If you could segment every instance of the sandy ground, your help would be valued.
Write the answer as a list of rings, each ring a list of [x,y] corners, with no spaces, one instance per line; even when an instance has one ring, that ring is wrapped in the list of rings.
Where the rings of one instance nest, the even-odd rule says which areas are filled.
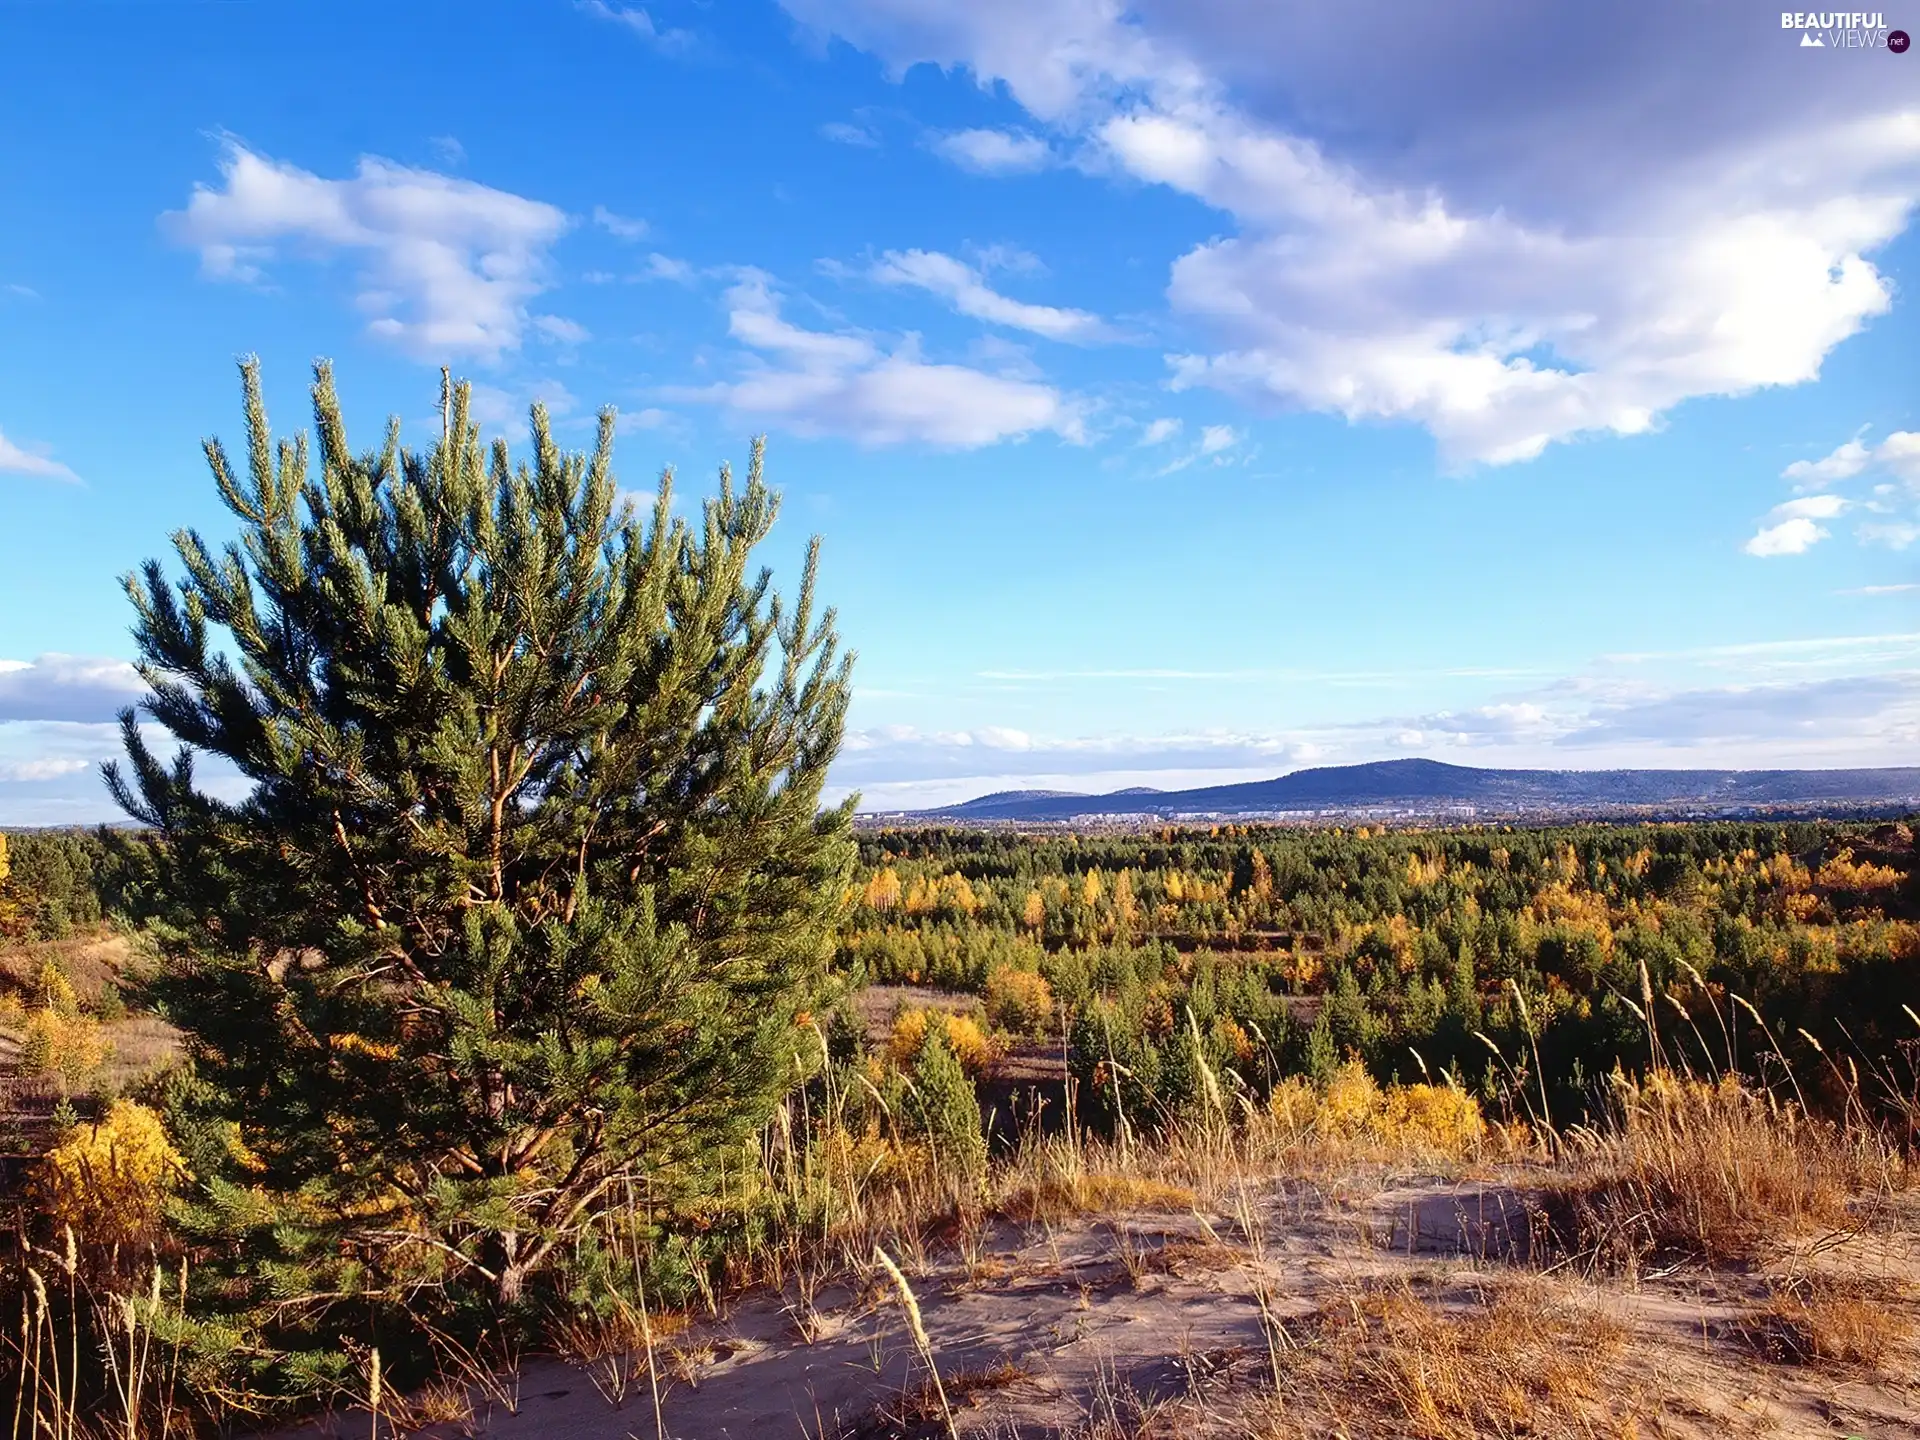
[[[1602,1314],[1627,1339],[1603,1372],[1595,1435],[1920,1436],[1920,1364],[1904,1343],[1874,1368],[1777,1363],[1756,1353],[1749,1321],[1768,1275],[1679,1273],[1605,1285],[1520,1264],[1525,1247],[1524,1205],[1500,1187],[1418,1182],[1330,1194],[1316,1186],[1271,1184],[1244,1207],[1258,1241],[1230,1214],[1138,1214],[1025,1226],[996,1221],[963,1245],[904,1261],[961,1435],[1006,1437],[1250,1435],[1249,1417],[1279,1386],[1303,1420],[1276,1433],[1351,1435],[1556,1434],[1521,1421],[1496,1433],[1387,1423],[1347,1400],[1318,1357],[1314,1326],[1390,1286],[1441,1313],[1472,1313],[1508,1285],[1550,1290],[1553,1302]],[[490,1394],[474,1393],[471,1417],[433,1427],[433,1433],[528,1440],[768,1440],[937,1435],[944,1432],[897,1293],[880,1273],[823,1288],[806,1304],[795,1289],[741,1296],[728,1311],[663,1341],[655,1358],[662,1399],[657,1423],[644,1357],[579,1367],[555,1360],[533,1362]],[[1918,1236],[1831,1237],[1779,1255],[1778,1274],[1819,1268],[1872,1277],[1903,1316],[1915,1313]],[[366,1412],[337,1416],[303,1433],[308,1437],[367,1435]]]

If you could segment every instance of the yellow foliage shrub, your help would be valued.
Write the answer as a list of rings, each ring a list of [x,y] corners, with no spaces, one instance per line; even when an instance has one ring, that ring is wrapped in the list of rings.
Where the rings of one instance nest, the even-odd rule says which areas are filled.
[[[947,1043],[968,1075],[976,1076],[995,1058],[992,1044],[972,1016],[929,1009],[904,1010],[895,1021],[887,1046],[889,1057],[900,1067],[910,1066],[920,1050],[933,1017],[938,1016],[944,1024]]]
[[[50,1007],[29,1013],[25,1019],[19,1061],[22,1072],[31,1075],[57,1074],[69,1088],[80,1088],[105,1062],[109,1049],[97,1022],[83,1014],[64,1014]]]
[[[1300,1076],[1290,1076],[1281,1080],[1274,1088],[1269,1097],[1269,1113],[1285,1134],[1296,1135],[1311,1129],[1318,1110],[1318,1094],[1310,1084]]]
[[[1389,1087],[1384,1093],[1384,1111],[1380,1123],[1384,1140],[1453,1155],[1463,1154],[1477,1144],[1485,1134],[1485,1123],[1476,1100],[1455,1087],[1422,1083]]]
[[[1322,1091],[1299,1077],[1289,1077],[1275,1086],[1268,1103],[1269,1114],[1281,1133],[1293,1139],[1311,1133],[1328,1139],[1367,1142],[1395,1151],[1458,1157],[1478,1147],[1488,1130],[1476,1100],[1453,1087],[1423,1084],[1379,1086],[1359,1061],[1349,1061],[1337,1071]]]
[[[144,1246],[158,1234],[165,1198],[188,1176],[184,1162],[168,1138],[159,1116],[146,1106],[125,1099],[115,1100],[99,1123],[76,1125],[44,1156],[34,1184],[43,1210],[57,1226],[71,1226],[79,1242],[100,1249]]]
[[[988,1021],[997,1027],[1019,1034],[1045,1034],[1053,1015],[1054,996],[1046,979],[1035,972],[1004,965],[994,968],[988,975],[985,990],[985,1001]]]
[[[1349,1138],[1358,1136],[1367,1130],[1382,1109],[1381,1091],[1361,1062],[1349,1060],[1337,1070],[1319,1097],[1318,1128],[1332,1134]]]

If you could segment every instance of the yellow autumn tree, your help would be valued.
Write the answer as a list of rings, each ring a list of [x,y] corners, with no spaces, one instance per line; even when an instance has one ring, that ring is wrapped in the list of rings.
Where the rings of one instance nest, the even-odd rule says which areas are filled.
[[[1889,890],[1897,887],[1903,877],[1898,870],[1868,862],[1856,862],[1851,847],[1842,850],[1824,863],[1814,877],[1814,883],[1824,888],[1858,892]]]
[[[133,1100],[115,1100],[99,1123],[74,1125],[43,1158],[34,1182],[42,1210],[56,1227],[71,1226],[77,1241],[95,1251],[144,1250],[159,1235],[166,1198],[189,1176],[184,1161],[171,1142],[157,1113]]]
[[[1053,1016],[1053,994],[1047,980],[1037,973],[1007,965],[996,966],[989,974],[985,988],[985,1002],[989,1022],[999,1028],[1017,1034],[1043,1034]]]
[[[972,917],[981,907],[981,903],[969,880],[963,875],[956,873],[946,876],[940,883],[944,908]]]
[[[886,867],[869,878],[864,890],[863,899],[867,908],[878,913],[884,913],[899,906],[902,896],[902,886],[899,878],[893,867]]]
[[[1099,871],[1089,869],[1085,874],[1081,888],[1081,896],[1083,903],[1090,907],[1098,904],[1104,893]]]
[[[1037,932],[1044,928],[1046,917],[1046,902],[1039,890],[1030,890],[1025,897],[1022,913],[1023,924],[1028,928]]]
[[[1271,867],[1263,851],[1256,847],[1252,855],[1249,891],[1254,900],[1262,904],[1269,902],[1273,896],[1274,886]]]
[[[973,1016],[930,1009],[909,1009],[901,1012],[894,1022],[887,1044],[888,1055],[898,1067],[909,1067],[920,1050],[930,1024],[938,1023],[943,1027],[948,1046],[969,1076],[980,1074],[995,1057],[992,1044]]]
[[[1129,929],[1137,923],[1138,906],[1132,883],[1131,871],[1121,870],[1115,878],[1113,893],[1113,906],[1116,919],[1121,926]]]

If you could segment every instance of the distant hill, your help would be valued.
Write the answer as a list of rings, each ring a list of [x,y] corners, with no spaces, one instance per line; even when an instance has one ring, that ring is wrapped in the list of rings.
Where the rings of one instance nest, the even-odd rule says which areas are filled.
[[[1808,770],[1504,770],[1463,767],[1421,758],[1301,770],[1270,780],[1176,791],[1134,788],[1100,796],[1048,791],[1003,791],[958,804],[908,814],[903,818],[964,821],[1059,821],[1103,817],[1254,816],[1374,813],[1432,816],[1462,814],[1504,815],[1668,811],[1735,811],[1748,809],[1889,808],[1920,805],[1920,768]]]

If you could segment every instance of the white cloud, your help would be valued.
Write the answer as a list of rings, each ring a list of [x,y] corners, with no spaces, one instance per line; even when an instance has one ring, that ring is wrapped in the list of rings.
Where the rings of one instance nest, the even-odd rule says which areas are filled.
[[[672,422],[673,417],[668,411],[655,407],[646,407],[636,411],[619,413],[616,429],[621,433],[635,433],[663,428]]]
[[[1873,485],[1867,500],[1851,500],[1823,490],[1874,470],[1895,476],[1913,492],[1920,493],[1920,432],[1893,432],[1875,446],[1855,437],[1818,460],[1792,462],[1782,473],[1802,491],[1816,491],[1774,508],[1745,546],[1747,553],[1762,557],[1802,553],[1830,533],[1816,523],[1855,509],[1886,516],[1895,510],[1899,487],[1890,482]],[[1920,518],[1871,520],[1855,527],[1856,540],[1903,550],[1920,538]]]
[[[593,222],[620,240],[637,241],[645,238],[650,232],[650,226],[645,220],[623,216],[613,212],[603,205],[595,205],[593,212]]]
[[[1173,358],[1176,384],[1215,387],[1252,401],[1425,425],[1451,462],[1526,460],[1556,441],[1591,432],[1643,433],[1682,400],[1809,382],[1833,348],[1891,305],[1891,288],[1869,257],[1904,229],[1920,195],[1920,110],[1894,66],[1859,66],[1842,90],[1764,24],[1734,25],[1710,6],[1513,7],[1487,0],[1433,7],[1248,6],[1235,0],[1146,0],[1128,7],[1085,0],[783,0],[798,17],[884,56],[898,72],[917,62],[968,66],[1078,148],[1078,164],[1185,192],[1232,217],[1239,233],[1199,243],[1172,267],[1169,300],[1212,333],[1213,347]]]
[[[130,663],[116,658],[45,653],[28,662],[14,661],[0,662],[0,723],[26,721],[108,722],[125,706],[136,703],[148,690]]]
[[[29,286],[14,282],[10,282],[0,286],[0,292],[22,299],[36,301],[42,298],[38,291]]]
[[[686,54],[698,41],[690,30],[659,27],[644,8],[625,8],[598,0],[578,0],[578,8],[592,16],[621,26],[661,53],[669,55]]]
[[[1162,477],[1183,471],[1203,460],[1210,461],[1213,466],[1222,466],[1234,463],[1235,453],[1245,438],[1230,425],[1210,425],[1202,428],[1198,440],[1189,448],[1165,464],[1155,475]]]
[[[35,450],[23,448],[9,439],[0,431],[0,473],[20,474],[78,484],[83,483],[78,475],[69,467]]]
[[[197,184],[186,208],[161,217],[171,238],[198,249],[206,275],[256,284],[283,248],[318,258],[346,252],[364,260],[356,304],[369,317],[368,330],[426,359],[468,356],[490,361],[519,346],[528,318],[526,303],[547,287],[547,251],[567,227],[566,216],[553,206],[463,180],[366,156],[350,179],[330,180],[259,155],[232,141],[221,159],[221,185]]]
[[[727,291],[730,334],[762,357],[737,379],[705,387],[674,387],[666,397],[724,405],[742,416],[781,422],[802,435],[842,434],[868,446],[918,442],[965,450],[1048,430],[1076,443],[1085,439],[1079,407],[1051,386],[954,365],[921,361],[911,339],[889,351],[864,334],[807,330],[786,320],[765,276],[749,272]]]
[[[1144,447],[1165,443],[1178,435],[1182,427],[1182,422],[1178,418],[1160,417],[1148,424],[1142,434],[1138,444]]]
[[[1615,704],[1601,703],[1560,743],[1587,747],[1617,741],[1648,741],[1668,745],[1756,740],[1890,738],[1911,744],[1916,736],[1915,721],[1920,710],[1920,673],[1845,676],[1799,683],[1688,690]],[[1888,764],[1899,762],[1882,756],[1857,763]]]
[[[1894,475],[1912,488],[1920,491],[1920,432],[1893,432],[1875,449],[1874,460],[1879,467]]]
[[[1763,558],[1803,553],[1819,541],[1828,537],[1830,532],[1806,518],[1792,518],[1760,529],[1743,547],[1746,553]]]
[[[534,317],[532,323],[536,330],[547,338],[562,344],[579,344],[591,338],[591,333],[577,322],[557,316],[543,315]]]
[[[1815,494],[1790,501],[1775,507],[1762,522],[1762,527],[1743,547],[1748,554],[1762,558],[1803,553],[1830,533],[1816,522],[1835,518],[1849,508],[1850,502],[1833,494]]]
[[[542,380],[526,385],[504,388],[473,382],[470,387],[470,417],[485,430],[502,431],[517,439],[527,435],[530,408],[536,402],[543,404],[551,417],[558,419],[577,412],[579,402],[565,385],[556,380]]]
[[[1880,544],[1895,550],[1904,550],[1920,538],[1920,526],[1910,522],[1869,522],[1858,526],[1855,536],[1865,543]]]
[[[1920,584],[1912,583],[1897,583],[1893,584],[1873,585],[1849,588],[1835,593],[1851,595],[1874,596],[1909,593],[1920,589]]]
[[[1231,426],[1223,425],[1203,427],[1200,445],[1200,455],[1213,455],[1230,448],[1237,443],[1239,437]]]
[[[645,281],[666,281],[679,284],[691,284],[698,276],[693,264],[661,253],[655,252],[648,255],[645,269],[632,278]]]
[[[1818,461],[1796,461],[1785,468],[1783,476],[1808,489],[1816,489],[1851,478],[1867,468],[1872,456],[1866,446],[1857,438],[1846,442]]]
[[[978,270],[946,254],[919,250],[887,251],[871,271],[871,277],[882,284],[920,288],[946,299],[960,314],[1060,341],[1088,343],[1109,337],[1109,332],[1102,319],[1086,311],[1030,304],[1011,299],[988,286]]]
[[[1798,461],[1786,467],[1782,476],[1798,483],[1800,489],[1817,489],[1855,477],[1871,469],[1891,474],[1920,489],[1920,432],[1895,431],[1876,445],[1869,445],[1857,437],[1845,443],[1817,461]]]
[[[847,122],[836,121],[823,124],[819,132],[824,138],[839,144],[860,148],[878,148],[881,140],[873,131],[863,126]]]
[[[49,780],[91,769],[92,761],[72,757],[47,757],[29,761],[0,763],[0,781],[21,782],[36,782]]]
[[[978,174],[997,175],[1033,172],[1047,167],[1054,159],[1047,141],[1030,134],[992,129],[968,129],[941,135],[932,142],[935,152],[957,165]]]

